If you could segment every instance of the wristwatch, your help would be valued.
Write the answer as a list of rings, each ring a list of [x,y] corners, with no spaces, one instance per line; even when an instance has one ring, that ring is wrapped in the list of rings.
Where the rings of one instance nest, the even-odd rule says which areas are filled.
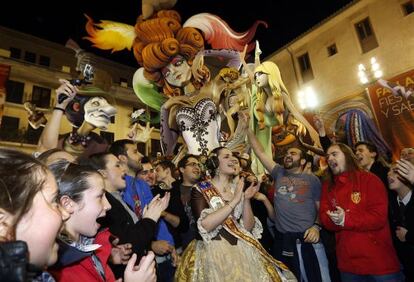
[[[320,232],[322,228],[322,226],[320,224],[315,222],[313,226],[316,227]]]

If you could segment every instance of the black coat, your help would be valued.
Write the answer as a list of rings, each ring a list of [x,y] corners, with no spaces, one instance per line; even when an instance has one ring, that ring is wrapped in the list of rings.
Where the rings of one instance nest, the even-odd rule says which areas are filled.
[[[132,251],[137,254],[138,258],[137,261],[151,249],[151,242],[155,239],[157,223],[152,220],[145,217],[134,224],[132,217],[120,202],[113,196],[107,192],[105,194],[107,199],[111,206],[110,210],[106,212],[106,216],[97,220],[101,225],[102,228],[109,228],[110,233],[119,239],[119,244],[123,244],[128,243],[132,244]],[[126,266],[117,266],[111,267],[116,277],[116,278],[123,277],[123,272]]]
[[[42,270],[38,268],[33,265],[29,264],[29,260],[28,247],[26,242],[22,241],[13,241],[11,242],[4,242],[0,243],[0,281],[19,282],[33,281],[38,278],[40,279],[35,281],[43,281],[40,278],[42,274]]]
[[[188,231],[189,227],[189,221],[184,209],[181,199],[180,186],[180,182],[176,181],[172,183],[172,188],[169,190],[165,190],[161,189],[159,185],[155,186],[151,191],[154,196],[159,195],[164,198],[165,192],[170,192],[170,199],[169,204],[166,211],[180,218],[180,223],[176,228],[166,221],[167,226],[169,231],[172,235],[175,243],[175,248],[182,247],[182,240],[180,234]]]
[[[380,178],[384,185],[384,186],[388,188],[388,180],[387,176],[389,169],[388,167],[384,166],[381,162],[377,161],[375,161],[372,165],[370,169],[370,172],[374,174]]]
[[[404,272],[406,276],[406,281],[414,281],[414,271],[413,267],[414,257],[414,195],[412,195],[410,200],[407,205],[403,216],[400,212],[400,208],[397,200],[397,196],[395,196],[391,199],[389,204],[390,208],[390,214],[389,216],[391,229],[394,245],[400,260],[404,268]],[[396,232],[397,226],[401,226],[405,227],[408,231],[406,235],[406,242],[401,242],[396,236]]]

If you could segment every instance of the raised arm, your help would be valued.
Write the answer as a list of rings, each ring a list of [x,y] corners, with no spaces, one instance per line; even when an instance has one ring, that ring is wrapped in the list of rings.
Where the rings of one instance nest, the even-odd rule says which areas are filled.
[[[178,136],[178,132],[172,130],[169,125],[168,120],[169,122],[169,110],[167,109],[163,106],[162,108],[161,106],[161,125],[160,129],[161,147],[164,155],[173,155],[173,151],[177,143]]]
[[[272,157],[266,154],[263,147],[253,132],[249,129],[247,132],[248,139],[251,147],[256,155],[267,171],[271,172],[273,169],[277,164],[273,161]]]
[[[67,106],[77,93],[79,91],[77,87],[73,85],[68,81],[64,79],[59,79],[60,84],[61,83],[60,87],[56,91],[56,102],[50,119],[46,125],[40,137],[37,150],[41,152],[51,149],[56,148],[58,144],[58,140],[61,121]],[[68,96],[61,102],[61,96]]]
[[[324,123],[322,117],[319,115],[315,115],[313,118],[315,126],[317,130],[319,135],[319,139],[322,147],[325,152],[329,147],[331,144],[331,142],[329,138],[326,134],[326,131]]]

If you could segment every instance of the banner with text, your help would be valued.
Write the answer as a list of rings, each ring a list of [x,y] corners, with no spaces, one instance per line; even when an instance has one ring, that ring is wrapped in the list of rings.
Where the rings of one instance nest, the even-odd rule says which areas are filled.
[[[8,65],[0,64],[0,127],[1,125],[2,118],[4,111],[4,107],[6,99],[6,82],[8,79],[10,71],[10,66]]]
[[[375,84],[368,89],[372,105],[381,133],[385,140],[391,146],[394,161],[399,158],[401,149],[405,147],[414,147],[414,94],[407,97],[401,94],[401,89],[403,89],[407,92],[414,90],[414,70],[409,71],[387,80],[386,85]]]

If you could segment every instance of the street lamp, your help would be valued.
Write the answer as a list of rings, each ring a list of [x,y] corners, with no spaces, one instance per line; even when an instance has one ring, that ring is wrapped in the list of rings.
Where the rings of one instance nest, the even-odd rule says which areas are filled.
[[[309,109],[309,108],[312,109],[316,107],[318,103],[317,99],[316,94],[312,87],[308,86],[310,87],[306,87],[304,90],[300,90],[298,93],[298,101],[299,105],[302,110]]]
[[[379,128],[378,120],[375,115],[375,112],[371,98],[368,88],[370,84],[374,83],[383,76],[383,73],[378,62],[377,61],[375,57],[371,57],[370,62],[371,67],[370,67],[369,71],[362,63],[358,65],[358,75],[360,82],[364,85],[365,89],[364,88],[365,95],[366,95],[371,107],[371,109],[375,117],[375,121],[378,128]]]
[[[361,64],[358,65],[358,75],[359,79],[362,84],[367,84],[372,82],[382,77],[383,73],[381,69],[380,70],[380,66],[375,57],[372,57],[370,60],[371,67],[368,72],[365,66],[365,65],[361,63]]]

